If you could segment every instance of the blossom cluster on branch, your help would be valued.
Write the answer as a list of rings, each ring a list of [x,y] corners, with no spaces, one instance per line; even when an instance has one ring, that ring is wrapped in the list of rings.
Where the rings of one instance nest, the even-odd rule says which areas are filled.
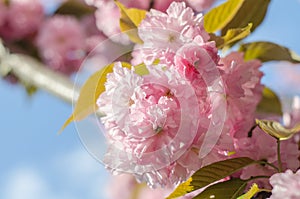
[[[261,64],[259,60],[244,61],[243,53],[233,52],[224,57],[220,57],[214,41],[209,41],[209,36],[203,26],[203,15],[195,13],[183,3],[172,3],[165,13],[152,9],[138,27],[138,35],[144,43],[135,45],[133,64],[145,63],[149,74],[141,76],[134,73],[134,69],[122,68],[121,63],[116,63],[112,73],[107,75],[105,90],[100,96],[97,103],[99,109],[105,116],[100,119],[104,123],[109,144],[108,150],[103,161],[111,170],[119,172],[132,172],[139,182],[145,182],[152,187],[171,187],[185,180],[200,168],[215,162],[229,158],[248,157],[257,161],[264,160],[275,167],[262,164],[250,165],[231,176],[245,180],[255,176],[270,176],[278,171],[274,168],[279,165],[276,150],[277,144],[275,139],[265,133],[258,127],[251,128],[255,126],[256,108],[262,97],[263,86],[260,81],[263,74],[259,71]],[[298,143],[290,139],[282,142],[281,157],[281,169],[291,169],[295,171],[299,168],[299,156]],[[205,157],[199,158],[201,146],[205,145],[204,137],[208,135],[211,125],[224,125],[219,135],[218,140]],[[252,180],[261,188],[271,188],[267,178]],[[221,89],[216,89],[213,85],[220,85]],[[160,64],[153,64],[157,58]],[[216,114],[219,118],[211,117]],[[277,119],[270,115],[271,119]],[[222,114],[224,110],[226,115]]]
[[[63,127],[74,121],[79,121],[94,113],[99,129],[107,144],[105,153],[100,160],[108,170],[117,175],[115,183],[107,188],[114,190],[108,194],[111,199],[124,198],[240,198],[270,197],[274,199],[281,198],[293,199],[299,197],[298,190],[299,186],[300,101],[298,96],[294,98],[292,111],[283,113],[280,101],[274,92],[261,83],[262,76],[261,67],[267,61],[287,61],[293,63],[300,63],[300,59],[291,50],[278,44],[267,41],[245,43],[241,42],[259,26],[267,12],[270,1],[242,0],[228,0],[212,9],[214,0],[119,0],[75,0],[63,1],[57,10],[49,15],[39,0],[0,0],[0,36],[11,52],[27,54],[41,61],[48,67],[69,77],[79,70],[87,56],[95,57],[98,69],[83,85],[74,111]],[[110,57],[115,57],[110,64],[102,66]],[[261,5],[257,9],[252,3]],[[130,49],[124,51],[116,49]]]
[[[70,75],[78,71],[86,55],[100,42],[106,39],[106,38],[101,31],[97,29],[93,13],[84,15],[78,19],[73,15],[67,15],[62,13],[46,14],[46,7],[42,4],[40,0],[8,0],[10,1],[0,0],[0,37],[11,51],[15,53],[23,53],[32,56],[45,63],[46,66],[54,70],[67,75]]]
[[[127,33],[132,41],[142,41],[135,44],[132,54],[131,64],[125,64],[120,62],[110,65],[112,71],[105,74],[101,73],[100,79],[104,78],[104,90],[96,94],[98,111],[102,113],[101,121],[104,126],[108,147],[103,159],[105,166],[115,174],[126,173],[131,173],[139,183],[146,182],[149,187],[156,188],[153,192],[166,196],[166,192],[184,181],[189,180],[178,186],[169,198],[181,196],[192,191],[191,197],[200,197],[204,194],[220,184],[233,183],[238,179],[245,184],[241,191],[235,194],[239,196],[253,184],[258,188],[254,194],[252,188],[245,195],[255,195],[260,192],[269,191],[272,187],[269,181],[269,177],[279,172],[289,169],[296,172],[300,165],[298,158],[300,153],[296,139],[287,139],[300,130],[298,126],[293,128],[299,121],[294,115],[300,114],[294,109],[290,116],[289,124],[285,123],[291,130],[283,128],[278,122],[282,121],[281,115],[273,112],[258,113],[258,108],[265,99],[265,92],[271,92],[260,83],[263,73],[259,71],[264,59],[246,58],[248,51],[233,52],[221,57],[218,50],[220,45],[214,37],[205,30],[205,14],[197,13],[183,2],[172,2],[165,12],[152,8],[142,19],[137,27],[136,34]],[[246,157],[254,163],[239,168],[234,172],[210,182],[208,188],[199,185],[193,178],[205,168],[209,168],[224,161],[239,161]],[[135,19],[130,18],[130,10],[123,5],[117,4],[121,11],[121,21],[131,20],[136,23]],[[263,127],[270,124],[280,126],[280,129],[270,129],[276,133],[271,133]],[[223,46],[232,46],[224,35]],[[218,175],[218,172],[213,170],[208,176]],[[120,23],[122,31],[126,33],[124,29],[124,24]],[[262,119],[255,122],[256,117]],[[142,72],[136,68],[142,68]],[[216,194],[220,194],[216,188]],[[202,190],[194,187],[199,186]]]

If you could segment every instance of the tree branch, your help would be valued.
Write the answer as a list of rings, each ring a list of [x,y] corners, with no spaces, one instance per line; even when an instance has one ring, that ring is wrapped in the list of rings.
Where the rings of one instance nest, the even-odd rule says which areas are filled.
[[[21,54],[10,54],[5,48],[0,39],[0,75],[4,76],[11,73],[17,77],[20,81],[46,91],[56,96],[69,103],[72,103],[76,101],[79,95],[79,88],[75,86],[73,82],[67,77],[46,67],[41,63],[29,56]]]

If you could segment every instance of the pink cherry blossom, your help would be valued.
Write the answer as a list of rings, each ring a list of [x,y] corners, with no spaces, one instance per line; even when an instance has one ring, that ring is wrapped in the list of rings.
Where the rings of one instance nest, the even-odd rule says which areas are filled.
[[[212,150],[203,158],[201,158],[201,167],[206,166],[210,164],[230,158],[230,155],[235,152],[234,141],[230,135],[229,136],[229,132],[228,127],[224,126],[219,138],[218,139],[218,140],[212,148]],[[202,136],[200,140],[202,141],[203,137]]]
[[[198,99],[199,109],[199,113],[206,114],[208,119],[210,114],[218,115],[216,110],[221,111],[220,107],[213,111],[212,102],[215,101],[218,106],[226,104],[220,102],[224,99],[222,95],[223,91],[222,86],[220,90],[219,85],[222,84],[220,74],[218,70],[216,65],[219,60],[219,57],[217,53],[217,49],[214,42],[200,43],[192,42],[194,43],[185,44],[177,50],[176,55],[169,60],[172,64],[168,67],[174,68],[180,75],[189,80]],[[214,119],[211,118],[210,120],[206,119],[201,120],[203,124],[206,122],[206,125]],[[224,119],[224,112],[219,117]],[[215,121],[219,121],[223,119],[216,118]],[[227,109],[223,108],[223,112]],[[211,90],[208,93],[208,88]],[[197,36],[195,40],[198,38]]]
[[[84,17],[83,17],[80,22],[83,30],[84,30],[85,34],[85,48],[87,52],[88,53],[95,49],[97,46],[99,44],[108,38],[101,32],[99,30],[96,26],[96,20],[94,15],[89,15]]]
[[[197,12],[201,12],[211,7],[215,0],[174,0],[154,0],[153,4],[153,8],[160,11],[166,11],[169,6],[172,2],[184,2],[195,11]]]
[[[202,44],[197,44],[196,42],[192,42],[194,43],[185,44],[177,50],[174,60],[174,66],[177,70],[177,71],[188,79],[192,81],[196,78],[197,74],[201,74],[202,75],[207,72],[211,70],[216,69],[219,59],[218,52],[214,42],[209,42]]]
[[[140,191],[137,199],[165,199],[172,191],[172,189],[170,188],[160,188],[152,189],[144,185],[144,186]],[[179,199],[181,199],[180,197]]]
[[[227,112],[227,124],[231,129],[231,135],[235,137],[246,137],[248,132],[254,124],[255,114],[256,107],[260,100],[262,95],[262,91],[263,87],[260,81],[263,74],[259,70],[261,64],[258,60],[254,60],[246,62],[243,59],[243,53],[234,52],[221,59],[220,64],[220,72],[225,85],[227,104],[228,109]]]
[[[104,33],[104,34],[115,42],[118,42],[126,45],[130,43],[128,36],[125,34],[120,34],[119,21],[120,16],[120,12],[118,8],[115,4],[114,1],[100,1],[96,3],[97,9],[95,13],[96,18],[96,22],[98,29]]]
[[[4,23],[2,20],[2,26],[0,26],[0,36],[8,40],[18,40],[30,35],[36,32],[42,22],[44,16],[44,12],[42,4],[39,0],[11,0],[8,7],[7,5],[6,17],[4,17]]]
[[[106,90],[107,92],[102,93],[98,100],[99,111],[105,113],[106,117],[101,118],[105,125],[108,124],[113,123],[117,125],[125,126],[125,120],[128,116],[130,114],[129,109],[129,103],[133,94],[138,87],[142,85],[143,82],[142,77],[139,76],[132,71],[123,69],[120,63],[117,63],[114,68],[114,73],[108,74],[107,77],[107,81],[105,84]],[[124,133],[120,131],[121,137]],[[117,99],[119,100],[113,100],[113,98]]]
[[[145,184],[141,184],[137,183],[134,177],[134,176],[127,174],[123,174],[119,175],[113,176],[110,180],[106,189],[106,194],[108,199],[131,199],[134,197],[137,199],[163,199],[170,195],[174,189],[174,187],[168,187],[152,189],[150,188]],[[190,193],[184,196],[177,198],[180,199],[191,199],[202,191],[204,190],[200,188],[200,190]]]
[[[3,1],[0,1],[0,30],[1,28],[1,27],[5,22],[7,12],[7,8]]]
[[[46,62],[48,66],[54,70],[59,71],[63,73],[68,75],[78,70],[84,56],[84,50],[85,46],[84,40],[85,36],[81,26],[79,22],[74,17],[68,16],[63,16],[57,15],[46,20],[40,29],[37,38],[37,45],[40,51],[42,58]]]
[[[121,33],[119,25],[120,13],[119,8],[118,8],[113,0],[93,0],[95,1],[86,0],[87,3],[96,7],[97,9],[95,13],[96,18],[96,22],[98,29],[104,33],[104,34],[115,42],[121,43],[126,45],[130,43],[128,36],[125,34],[119,34]],[[131,8],[148,9],[150,4],[150,0],[121,0],[120,2],[125,6],[129,8]]]
[[[109,181],[105,190],[106,190],[106,195],[108,199],[121,199],[119,198],[126,199],[131,199],[133,194],[134,190],[139,188],[137,183],[135,179],[132,175],[126,174],[122,174],[120,175],[112,176]]]
[[[153,3],[153,8],[160,11],[165,12],[168,8],[172,2],[178,2],[181,0],[174,0],[176,1],[172,0],[154,0]]]
[[[187,4],[196,11],[199,12],[201,12],[211,7],[212,5],[216,0],[186,0]]]
[[[291,170],[287,170],[283,173],[277,173],[270,177],[270,183],[273,187],[272,192],[270,199],[283,199],[281,198],[290,199],[295,199],[300,198],[300,191],[299,193],[300,187],[300,170],[299,170],[295,173],[294,174]]]
[[[141,187],[139,190],[138,194],[137,199],[164,199],[172,193],[172,188],[160,188],[152,189],[148,187],[145,185],[136,185]],[[176,198],[179,199],[191,199],[193,198],[201,192],[204,190],[202,189],[201,189],[194,192],[189,193],[183,196]],[[115,198],[110,198],[113,199]]]
[[[141,23],[138,29],[139,36],[144,42],[143,46],[140,50],[143,55],[147,55],[144,59],[150,63],[154,60],[158,58],[162,58],[166,56],[173,56],[180,47],[185,44],[192,42],[196,37],[201,37],[197,39],[202,41],[202,43],[207,42],[209,38],[208,33],[204,30],[203,25],[203,18],[201,14],[195,15],[192,9],[186,6],[184,2],[179,3],[173,2],[166,11],[166,13],[161,12],[157,10],[151,9],[150,13],[148,13],[145,19]]]
[[[203,27],[203,19],[202,14],[195,14],[191,8],[187,7],[184,2],[172,2],[168,8],[165,13],[152,9],[147,15],[140,25],[140,29],[139,32],[140,36],[144,42],[155,42],[155,44],[159,44],[159,41],[155,40],[150,40],[157,37],[157,39],[165,41],[165,43],[170,43],[170,45],[175,45],[175,43],[180,40],[187,41],[187,42],[192,40],[198,35],[202,36],[203,41],[208,41],[209,37]],[[161,29],[166,29],[170,31],[170,33],[166,32],[167,38],[161,38],[166,35],[161,36],[157,35],[155,36],[153,31],[159,31],[154,28]],[[144,34],[147,28],[150,30],[155,29],[151,31],[151,37]],[[172,35],[172,30],[175,33]],[[179,33],[181,35],[175,35]],[[178,37],[181,36],[181,38]]]
[[[148,10],[150,5],[151,0],[120,0],[120,2],[124,5],[129,8],[136,8],[146,10]]]
[[[98,100],[99,111],[105,114],[101,119],[107,131],[106,136],[110,144],[104,162],[112,171],[123,172],[132,172],[139,182],[146,182],[151,186],[170,186],[187,179],[191,173],[200,167],[200,161],[196,149],[193,144],[195,137],[200,137],[208,127],[198,121],[204,120],[208,116],[203,113],[199,113],[198,104],[198,99],[191,84],[175,71],[163,65],[147,66],[150,74],[142,77],[137,75],[131,70],[124,68],[117,64],[114,68],[114,73],[109,74],[107,78],[106,88],[106,92],[102,93]]]
[[[248,133],[254,124],[255,114],[255,109],[261,97],[262,87],[260,81],[262,74],[259,70],[260,62],[256,61],[244,62],[242,53],[232,53],[221,59],[217,66],[219,69],[219,75],[221,75],[223,88],[226,95],[226,102],[222,105],[226,108],[220,113],[214,112],[214,114],[220,114],[219,118],[225,117],[225,124],[223,128],[218,141],[206,157],[202,159],[202,164],[207,165],[221,160],[228,159],[230,154],[236,152],[238,145],[245,141],[249,142]],[[210,55],[203,58],[205,64],[198,64],[197,71],[201,71],[201,76],[206,78],[206,82],[214,81],[213,79],[217,77],[216,75],[211,75],[210,71],[219,59],[212,45],[208,45],[207,49],[211,49],[205,54]],[[191,48],[191,53],[182,56],[189,58],[191,63],[195,63],[192,56],[197,54],[196,51]],[[254,150],[250,152],[248,147],[244,152],[254,153]],[[242,138],[240,140],[234,141],[234,137]],[[225,99],[222,96],[219,100]],[[252,154],[244,154],[244,156],[250,155]],[[223,115],[225,111],[227,115]],[[212,60],[209,63],[209,58]]]

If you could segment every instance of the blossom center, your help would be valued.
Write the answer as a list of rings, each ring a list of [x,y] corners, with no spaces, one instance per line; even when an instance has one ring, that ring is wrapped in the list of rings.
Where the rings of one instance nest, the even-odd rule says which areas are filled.
[[[176,40],[176,36],[171,34],[170,33],[168,40],[171,44],[172,43]]]

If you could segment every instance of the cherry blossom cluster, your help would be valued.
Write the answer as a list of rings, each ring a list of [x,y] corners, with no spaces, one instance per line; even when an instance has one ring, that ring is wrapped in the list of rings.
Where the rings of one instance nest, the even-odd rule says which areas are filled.
[[[87,4],[95,6],[97,9],[95,13],[96,18],[97,22],[97,26],[105,35],[109,37],[116,34],[120,33],[119,23],[120,13],[118,8],[113,0],[85,0]],[[128,8],[137,8],[141,9],[146,10],[153,8],[160,11],[166,11],[169,6],[172,2],[185,2],[193,9],[198,12],[201,12],[211,7],[215,0],[174,0],[176,1],[170,0],[120,0],[120,2]],[[117,37],[112,38],[115,42],[119,42],[123,44],[129,44],[129,38],[125,35],[120,35]]]
[[[7,40],[19,40],[25,37],[31,36],[36,33],[40,25],[42,24],[44,16],[44,8],[39,0],[12,0],[8,1],[0,0],[0,37]]]
[[[273,187],[272,192],[270,199],[276,199],[287,198],[289,199],[300,198],[300,194],[299,190],[300,186],[300,180],[299,182],[300,176],[300,170],[299,170],[295,173],[294,174],[292,170],[287,170],[283,173],[278,173],[273,175],[270,179],[270,183]]]
[[[131,44],[128,38],[125,34],[120,34],[119,22],[120,14],[119,10],[113,0],[94,0],[76,1],[83,5],[86,4],[96,8],[95,12],[79,18],[72,15],[62,15],[54,13],[49,14],[41,0],[0,0],[0,36],[7,46],[14,52],[29,54],[43,61],[50,68],[63,74],[70,75],[78,71],[85,57],[100,43],[108,38],[120,44],[125,45]],[[165,11],[172,1],[166,0],[157,0],[153,1],[147,0],[134,1],[130,0],[122,0],[121,3],[130,8],[136,8],[148,10],[152,8]],[[201,11],[210,7],[214,2],[214,0],[201,0],[193,1],[187,0],[188,5],[192,6],[195,11]],[[116,34],[120,35],[113,37]],[[63,4],[65,1],[61,1]]]
[[[255,182],[261,189],[272,192],[271,199],[299,197],[300,137],[297,133],[290,139],[279,141],[264,132],[255,122],[256,118],[281,122],[285,127],[292,128],[300,122],[300,97],[295,97],[291,111],[284,113],[282,117],[274,114],[262,115],[255,111],[262,98],[264,86],[261,82],[263,74],[260,70],[261,61],[254,59],[245,61],[243,52],[233,51],[226,54],[221,54],[211,36],[204,28],[204,11],[213,4],[216,0],[119,0],[127,8],[136,8],[149,11],[136,30],[141,43],[133,44],[125,33],[121,33],[119,20],[121,16],[119,8],[113,0],[83,0],[78,2],[91,6],[94,12],[78,17],[71,15],[55,13],[51,15],[47,14],[44,7],[39,0],[0,0],[0,37],[13,52],[24,53],[34,57],[45,63],[47,67],[69,76],[78,71],[87,55],[97,53],[97,64],[101,65],[109,50],[105,45],[95,50],[98,44],[108,40],[118,48],[128,47],[132,49],[129,67],[120,62],[115,62],[111,73],[105,74],[105,90],[96,100],[101,122],[108,147],[102,161],[113,174],[122,174],[119,179],[125,179],[119,188],[122,196],[117,195],[118,191],[111,193],[110,198],[128,198],[139,188],[136,198],[164,198],[179,184],[185,181],[199,169],[216,162],[233,158],[247,157],[263,163],[248,166],[220,181],[236,178],[249,181],[249,187]],[[181,198],[193,198],[202,189]],[[272,177],[251,179],[255,176]],[[148,187],[136,183],[146,183]]]
[[[136,44],[132,53],[131,68],[123,67],[120,62],[116,63],[112,73],[108,74],[104,92],[99,97],[97,103],[100,112],[104,115],[101,120],[106,130],[105,135],[109,145],[103,161],[107,168],[116,174],[125,173],[131,173],[138,182],[145,182],[151,187],[167,187],[171,189],[180,182],[184,181],[196,171],[206,165],[223,160],[235,157],[247,157],[259,161],[265,161],[274,166],[259,164],[248,166],[232,176],[247,180],[254,176],[267,176],[276,175],[269,180],[263,178],[250,181],[257,183],[260,188],[271,189],[274,185],[278,186],[274,180],[278,172],[275,168],[278,164],[277,143],[275,139],[261,130],[255,123],[255,118],[263,117],[255,112],[256,108],[262,97],[263,86],[261,80],[263,74],[260,70],[261,62],[258,60],[244,61],[243,53],[237,52],[232,52],[222,58],[219,54],[215,42],[210,41],[210,37],[203,27],[203,14],[197,14],[183,2],[172,2],[165,12],[153,9],[148,13],[138,28],[138,34],[143,43]],[[282,169],[296,172],[300,165],[298,159],[300,153],[298,149],[299,138],[295,135],[294,139],[283,140],[280,154]],[[299,98],[295,98],[293,112],[285,114],[284,119],[270,114],[267,118],[279,121],[285,120],[285,126],[294,126],[299,120]],[[137,74],[134,66],[143,63],[149,73],[141,75]],[[273,190],[278,192],[279,187]],[[161,194],[164,192],[156,191]]]
[[[42,60],[45,64],[47,66],[54,70],[62,73],[68,75],[78,71],[82,62],[88,53],[94,49],[97,44],[106,39],[102,32],[97,29],[94,15],[92,14],[77,18],[72,15],[65,15],[55,14],[51,15],[47,14],[44,6],[40,0],[10,0],[8,1],[0,0],[0,36],[4,41],[6,45],[10,48],[12,52],[24,53]]]
[[[266,158],[271,161],[276,161],[275,140],[256,128],[250,137],[248,133],[255,124],[255,108],[260,100],[263,87],[260,82],[262,74],[259,70],[261,63],[257,60],[245,62],[242,53],[234,52],[220,59],[215,43],[209,40],[209,36],[203,27],[203,14],[194,14],[194,11],[183,3],[172,3],[166,11],[166,13],[152,9],[140,25],[138,31],[140,37],[144,43],[136,45],[133,54],[132,64],[144,63],[150,74],[141,76],[136,74],[133,66],[131,69],[123,68],[120,63],[115,64],[113,73],[107,75],[106,90],[98,99],[99,111],[105,115],[101,119],[105,126],[109,147],[104,162],[109,169],[117,173],[128,172],[133,174],[139,182],[146,182],[151,186],[171,186],[185,180],[194,172],[203,166],[223,159],[227,159],[233,151],[237,157],[250,156],[257,160]],[[298,155],[297,150],[288,150],[296,147],[295,143],[291,143],[285,146],[290,153],[286,153],[285,163],[287,168],[297,168],[297,163],[290,159]],[[240,177],[248,177],[255,168],[241,172]],[[218,133],[211,134],[210,130],[217,126],[222,126]],[[203,146],[210,148],[203,157]],[[157,58],[160,64],[154,63]],[[252,152],[257,149],[262,152]],[[263,141],[261,137],[267,137]],[[263,144],[259,142],[264,142],[270,144]],[[212,138],[217,141],[211,142]]]

